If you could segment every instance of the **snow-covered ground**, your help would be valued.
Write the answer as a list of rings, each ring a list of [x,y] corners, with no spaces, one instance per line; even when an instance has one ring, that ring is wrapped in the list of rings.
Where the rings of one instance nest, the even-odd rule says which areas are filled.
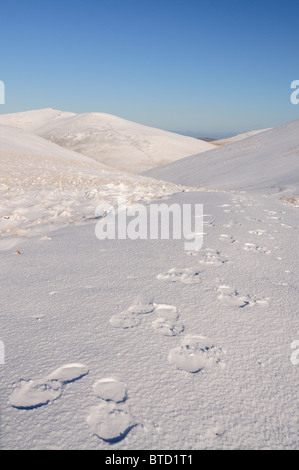
[[[266,128],[268,129],[263,129],[251,131],[233,136],[228,138],[222,139],[220,139],[210,142],[217,146],[221,146],[230,144],[258,134],[266,131],[272,129],[270,128]]]
[[[95,216],[95,209],[100,204],[115,204],[117,198],[121,196],[132,202],[146,202],[182,190],[178,185],[159,182],[146,177],[120,172],[77,153],[63,148],[40,137],[28,134],[22,130],[0,125],[0,251],[14,246],[19,242],[20,238],[36,236],[46,237],[49,232],[69,223],[81,223]]]
[[[25,131],[33,133],[37,133],[39,129],[50,123],[50,122],[63,123],[65,119],[76,116],[76,114],[71,112],[65,112],[51,108],[47,108],[43,109],[7,114],[0,114],[0,124],[17,128],[21,129]]]
[[[59,111],[52,108],[5,115],[0,116],[0,124],[18,127],[37,135],[41,136],[65,148],[76,151],[93,159],[117,169],[136,173],[177,160],[184,157],[214,149],[214,145],[197,139],[138,124],[115,116],[103,113],[93,113],[77,114]]]
[[[258,191],[270,193],[280,193],[281,197],[299,196],[299,119],[284,125],[247,138],[203,154],[191,156],[161,167],[150,170],[144,174],[164,180],[182,184],[227,190],[239,190]]]
[[[298,348],[299,332],[298,309],[298,209],[275,191],[261,190],[261,176],[250,190],[221,187],[219,173],[218,185],[201,190],[189,187],[199,183],[196,157],[193,161],[193,172],[196,176],[192,180],[190,159],[185,159],[189,188],[116,171],[53,144],[38,151],[33,148],[46,143],[19,130],[10,137],[6,127],[0,135],[2,245],[1,257],[1,340],[5,347],[5,364],[0,365],[1,449],[185,449],[298,449]],[[163,202],[169,204],[204,204],[204,241],[201,251],[185,251],[184,240],[98,240],[95,234],[95,210],[98,202],[115,202],[117,196],[126,194],[128,202]],[[236,144],[212,151],[210,155],[236,146],[246,159],[229,172],[232,185],[240,182],[250,153],[253,166],[258,165],[253,146]],[[296,159],[289,158],[289,174],[276,173],[275,188],[294,190],[297,172]],[[288,142],[281,130],[265,132],[278,155]],[[295,122],[285,126],[292,148],[297,138]],[[167,181],[180,174],[171,165],[162,175]],[[16,225],[17,233],[6,229],[10,217]],[[255,152],[267,151],[262,142]],[[268,166],[272,182],[275,172]]]

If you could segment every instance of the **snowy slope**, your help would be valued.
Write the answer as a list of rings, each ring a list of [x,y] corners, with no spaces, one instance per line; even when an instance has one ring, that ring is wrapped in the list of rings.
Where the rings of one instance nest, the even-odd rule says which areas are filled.
[[[79,227],[68,227],[52,234],[50,240],[34,239],[25,241],[18,256],[8,249],[1,256],[1,340],[5,343],[6,363],[0,367],[1,449],[92,449],[116,451],[120,449],[183,449],[298,449],[298,366],[290,361],[295,350],[290,347],[299,337],[298,304],[298,253],[294,252],[294,243],[298,238],[298,217],[296,209],[272,197],[216,192],[174,194],[167,203],[204,203],[204,246],[200,252],[185,252],[182,240],[138,240],[100,241],[94,236],[95,221]]]
[[[20,129],[0,125],[0,250],[14,246],[18,241],[20,237],[42,236],[62,225],[84,221],[95,216],[95,209],[99,203],[115,203],[117,197],[122,196],[134,202],[141,200],[145,202],[181,190],[178,186],[166,183],[161,185],[161,183],[142,176],[127,174],[108,167],[78,153],[63,148],[40,137],[28,134]]]
[[[4,151],[9,152],[13,155],[22,154],[40,156],[41,158],[44,156],[50,157],[56,159],[70,159],[78,162],[87,161],[91,162],[92,160],[84,156],[70,150],[64,149],[57,145],[50,142],[43,138],[27,132],[21,129],[4,125],[0,125],[0,152]],[[104,164],[101,168],[107,168]],[[101,163],[97,166],[101,167]]]
[[[235,135],[235,136],[224,139],[219,139],[211,142],[215,145],[218,146],[220,146],[227,145],[244,139],[258,134],[264,132],[268,130],[270,130],[270,128],[266,128],[268,129],[255,130],[240,134]]]
[[[46,109],[35,110],[15,113],[7,114],[0,114],[0,125],[5,125],[18,128],[33,133],[41,127],[51,122],[57,123],[61,122],[66,118],[70,117],[75,116],[75,113],[67,112],[60,111],[53,108],[44,108]]]
[[[285,195],[298,195],[299,191],[299,119],[287,124],[206,153],[195,155],[162,167],[150,170],[144,174],[164,180],[187,185],[226,190],[260,190],[270,192],[279,192]]]
[[[0,123],[8,125],[21,127],[69,149],[76,151],[98,161],[118,169],[137,173],[178,159],[215,148],[212,144],[192,138],[134,123],[109,114],[99,113],[91,113],[76,115],[50,109],[0,116]]]

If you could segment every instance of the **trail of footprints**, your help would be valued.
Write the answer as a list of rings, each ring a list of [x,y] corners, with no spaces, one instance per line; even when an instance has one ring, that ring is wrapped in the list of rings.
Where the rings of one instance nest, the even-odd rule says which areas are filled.
[[[207,368],[213,368],[217,366],[223,367],[224,363],[222,358],[224,353],[221,348],[208,338],[197,335],[187,335],[182,338],[180,346],[174,348],[169,351],[168,362],[173,365],[178,369],[188,372],[195,373]],[[125,329],[134,327],[140,324],[144,315],[154,314],[156,318],[152,321],[151,326],[159,333],[165,336],[176,336],[181,334],[184,330],[184,326],[179,320],[179,313],[176,307],[172,305],[160,304],[152,304],[144,305],[138,304],[128,308],[126,311],[115,315],[109,320],[112,326]],[[129,317],[132,317],[130,322]]]
[[[126,403],[127,397],[127,391],[126,384],[113,378],[104,378],[96,381],[93,386],[93,392],[99,399],[99,405],[91,408],[87,417],[86,421],[94,435],[111,444],[118,442],[126,437],[128,433],[136,424],[130,413]],[[40,379],[30,380],[22,380],[15,384],[10,397],[10,403],[13,408],[24,410],[33,410],[52,403],[62,396],[64,388],[69,384],[78,380],[85,376],[90,372],[86,365],[77,363],[64,365],[56,369],[46,376]]]
[[[148,326],[158,334],[165,336],[181,336],[181,340],[178,346],[169,350],[168,357],[169,364],[182,371],[191,373],[218,368],[222,369],[225,365],[223,358],[226,353],[221,347],[205,336],[193,334],[182,335],[186,328],[180,319],[180,313],[175,305],[137,302],[121,312],[114,315],[109,319],[112,327],[127,330],[143,325]],[[90,408],[86,421],[92,433],[105,442],[113,444],[124,439],[137,424],[130,413],[127,402],[128,396],[126,384],[113,378],[109,377],[97,380],[92,387],[93,392],[99,400],[98,405]],[[88,374],[89,370],[87,366],[79,363],[70,363],[56,369],[41,379],[29,380],[21,380],[15,384],[10,397],[10,403],[13,408],[24,410],[32,410],[52,403],[61,397],[65,388]],[[240,309],[257,306],[268,306],[270,298],[259,298],[249,295],[243,295],[237,290],[225,285],[221,285],[216,289],[218,301],[230,309]],[[167,272],[158,274],[157,279],[163,282],[178,283],[197,286],[201,284],[203,271],[197,268],[171,268]],[[207,249],[198,251],[188,251],[187,256],[198,257],[199,265],[218,268],[230,261],[220,250]],[[245,243],[243,250],[260,252],[270,255],[270,250],[253,243]],[[222,233],[220,240],[227,243],[239,243],[234,237]],[[257,236],[268,235],[267,231],[259,229],[248,232]],[[215,222],[205,221],[204,224],[214,229]],[[239,224],[234,221],[224,226],[228,228]],[[231,212],[228,205],[223,205],[224,212]],[[275,214],[269,213],[270,218]]]
[[[169,363],[174,365],[178,369],[188,372],[196,373],[204,369],[213,368],[217,366],[224,367],[223,357],[224,351],[210,339],[203,336],[195,335],[187,335],[182,338],[180,346],[174,348],[169,351],[168,359]],[[151,326],[159,333],[166,336],[176,336],[181,334],[184,330],[184,326],[179,320],[179,312],[175,306],[163,304],[152,304],[144,305],[138,304],[128,308],[125,312],[113,316],[110,320],[112,326],[125,329],[135,327],[143,320],[137,317],[150,314],[154,314],[156,318],[152,321]],[[128,315],[132,316],[132,320],[128,322]]]

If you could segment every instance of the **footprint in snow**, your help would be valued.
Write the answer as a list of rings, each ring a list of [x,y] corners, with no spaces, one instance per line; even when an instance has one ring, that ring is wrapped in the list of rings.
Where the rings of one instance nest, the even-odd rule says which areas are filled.
[[[92,407],[86,421],[90,427],[93,434],[94,434],[101,439],[112,444],[116,443],[124,439],[130,431],[136,424],[129,412],[120,407],[116,404],[112,402],[102,402],[97,406]]]
[[[123,402],[127,399],[127,393],[126,384],[117,380],[113,378],[103,378],[95,382],[92,388],[97,397],[107,401],[112,401],[116,403]]]
[[[242,296],[237,290],[233,290],[233,292],[229,286],[221,286],[217,289],[219,293],[218,298],[222,303],[224,305],[228,307],[234,307],[243,308],[248,306],[251,307],[258,305],[265,306],[269,306],[269,298],[262,298],[262,299],[254,297],[250,295]]]
[[[215,265],[219,266],[229,261],[226,257],[222,256],[220,251],[218,250],[211,249],[207,249],[205,250],[201,250],[200,252],[196,251],[188,251],[187,254],[189,256],[198,256],[200,257],[199,262],[200,264],[211,265]]]
[[[85,365],[74,363],[76,364],[67,364],[56,369],[44,378],[32,380],[22,380],[17,383],[10,397],[10,403],[14,408],[23,409],[34,409],[53,402],[61,396],[66,385],[79,379],[88,374],[89,370]]]
[[[151,303],[147,304],[136,304],[131,306],[126,310],[114,315],[110,319],[110,323],[113,327],[118,328],[127,329],[135,327],[139,325],[142,320],[142,317],[149,314],[153,312],[155,308],[154,304]]]
[[[184,329],[184,325],[179,320],[179,313],[177,308],[171,305],[150,303],[151,304],[137,304],[130,307],[126,310],[111,317],[110,322],[111,325],[116,328],[129,329],[138,326],[143,320],[147,319],[148,314],[154,314],[156,318],[152,322],[151,324],[154,330],[160,334],[167,336],[174,336],[180,334]]]
[[[93,386],[93,391],[100,400],[100,404],[91,408],[88,416],[86,420],[91,429],[92,433],[101,439],[111,444],[117,443],[125,438],[132,428],[136,426],[136,422],[132,417],[126,404],[127,394],[126,384],[113,378],[104,378],[95,382]]]
[[[252,243],[245,243],[244,247],[242,248],[246,251],[250,251],[257,252],[264,254],[269,255],[271,254],[271,250],[268,250],[267,248],[256,245]]]
[[[155,312],[158,318],[155,319],[152,323],[152,327],[160,334],[166,336],[175,336],[180,334],[184,331],[184,327],[183,323],[179,321],[179,314],[178,310],[175,306],[162,304],[157,304],[159,305],[155,305]]]
[[[173,268],[168,271],[169,272],[159,274],[157,277],[158,280],[168,281],[169,282],[181,282],[185,284],[200,284],[202,281],[200,274],[203,272],[195,268],[189,268],[181,269]]]
[[[170,350],[168,357],[169,363],[175,365],[175,367],[186,372],[195,373],[206,369],[210,369],[218,367],[224,367],[223,356],[225,351],[208,338],[198,335],[187,335],[182,340],[180,346]]]

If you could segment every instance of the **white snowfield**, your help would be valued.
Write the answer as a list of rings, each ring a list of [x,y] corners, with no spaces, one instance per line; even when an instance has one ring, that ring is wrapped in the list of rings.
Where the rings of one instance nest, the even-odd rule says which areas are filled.
[[[180,186],[167,183],[163,183],[141,176],[120,172],[77,153],[63,148],[40,137],[32,135],[19,129],[0,125],[0,251],[14,246],[19,242],[20,238],[36,236],[42,236],[47,237],[48,232],[69,223],[81,223],[95,217],[95,209],[100,204],[115,204],[118,197],[123,197],[129,202],[147,202],[181,190]]]
[[[222,139],[218,139],[214,141],[210,142],[217,146],[221,146],[233,143],[258,134],[266,131],[272,129],[270,128],[266,128],[268,129],[263,129],[251,131],[233,136],[228,138]]]
[[[120,170],[129,171],[136,173],[177,160],[184,157],[213,149],[214,145],[197,139],[138,124],[115,116],[103,113],[94,113],[76,114],[50,109],[39,110],[5,115],[0,116],[0,124],[19,127],[45,138],[68,149],[76,151],[95,160]]]
[[[0,364],[0,449],[35,449],[155,450],[230,449],[298,449],[299,324],[298,309],[298,210],[295,206],[295,195],[289,202],[285,199],[286,191],[296,187],[297,158],[285,157],[291,167],[284,173],[267,165],[271,185],[261,189],[261,180],[266,176],[258,173],[249,190],[234,188],[249,168],[249,159],[258,166],[263,155],[278,161],[278,155],[291,155],[290,144],[297,153],[298,126],[296,122],[263,134],[239,143],[209,152],[213,161],[218,153],[238,147],[243,156],[224,179],[220,164],[214,166],[212,189],[198,190],[118,171],[30,134],[31,130],[0,126],[0,187],[1,191],[0,294],[2,360]],[[200,251],[185,251],[184,239],[130,240],[99,240],[95,235],[95,210],[99,202],[115,203],[118,196],[126,196],[128,202],[163,203],[170,205],[203,204],[203,245]],[[179,173],[191,182],[198,183],[198,157],[184,160],[187,169],[163,169],[166,179],[179,178]],[[262,139],[261,146],[250,147],[252,140]],[[222,190],[220,182],[230,184],[234,189]]]
[[[144,174],[163,180],[186,185],[226,190],[260,190],[271,193],[278,192],[282,195],[299,196],[299,119],[282,126],[263,132],[240,141],[217,149],[210,152],[192,156],[156,169],[150,170]]]
[[[63,122],[64,119],[71,117],[76,116],[76,114],[71,112],[65,112],[51,108],[47,108],[43,109],[7,114],[0,114],[0,125],[4,125],[13,127],[18,128],[23,130],[34,134],[38,130],[50,122]]]

